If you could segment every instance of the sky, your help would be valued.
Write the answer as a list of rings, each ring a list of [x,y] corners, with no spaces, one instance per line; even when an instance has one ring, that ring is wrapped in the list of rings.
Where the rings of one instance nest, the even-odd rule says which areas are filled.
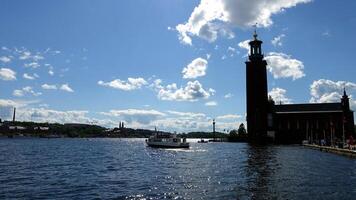
[[[245,123],[246,108],[245,95],[245,66],[248,44],[256,25],[259,39],[263,41],[263,50],[268,66],[268,91],[276,102],[291,103],[339,102],[344,87],[350,96],[352,109],[356,109],[356,80],[356,71],[354,59],[356,39],[356,0],[261,0],[257,1],[245,0],[149,0],[91,0],[32,1],[2,0],[0,6],[0,119],[11,120],[13,107],[17,107],[17,120],[26,121],[69,123],[88,123],[111,127],[118,126],[121,121],[128,127],[182,132],[211,130],[212,119],[216,119],[217,129],[223,131],[237,129],[240,123]]]

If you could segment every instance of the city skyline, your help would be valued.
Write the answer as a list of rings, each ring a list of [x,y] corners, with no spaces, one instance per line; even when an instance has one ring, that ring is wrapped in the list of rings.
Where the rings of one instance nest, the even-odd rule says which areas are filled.
[[[335,1],[325,2],[319,0],[267,1],[252,2],[223,0],[217,1],[157,1],[148,2],[144,1],[127,2],[105,1],[94,1],[90,3],[84,1],[38,2],[23,2],[21,8],[18,1],[3,1],[0,14],[3,27],[0,33],[0,99],[1,119],[11,119],[11,110],[14,106],[18,108],[17,119],[35,121],[93,123],[109,127],[118,126],[120,121],[125,121],[128,127],[153,129],[156,125],[160,130],[175,131],[188,131],[211,130],[212,118],[217,119],[217,130],[237,129],[240,122],[245,122],[245,64],[248,45],[246,41],[252,39],[253,26],[256,22],[259,38],[264,42],[262,46],[268,65],[269,94],[278,102],[293,103],[339,102],[344,86],[351,98],[356,95],[355,70],[352,60],[356,17],[352,9],[356,3],[349,0],[348,3]],[[351,99],[351,108],[356,110],[356,101]]]

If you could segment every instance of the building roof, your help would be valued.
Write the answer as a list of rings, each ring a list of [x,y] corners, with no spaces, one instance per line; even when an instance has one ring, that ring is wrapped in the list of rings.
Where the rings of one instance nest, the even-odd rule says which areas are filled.
[[[278,113],[306,113],[304,112],[310,113],[314,113],[319,112],[317,113],[326,112],[341,112],[343,111],[341,103],[314,103],[312,104],[291,104],[275,105],[275,112]]]

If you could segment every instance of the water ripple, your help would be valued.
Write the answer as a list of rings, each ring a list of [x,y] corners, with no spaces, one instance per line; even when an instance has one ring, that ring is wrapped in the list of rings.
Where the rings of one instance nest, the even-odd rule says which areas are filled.
[[[352,199],[356,194],[356,160],[304,148],[299,146],[251,146],[246,144],[224,143],[204,144],[192,143],[192,147],[187,150],[175,150],[155,149],[146,147],[143,139],[0,139],[0,199],[306,199]]]

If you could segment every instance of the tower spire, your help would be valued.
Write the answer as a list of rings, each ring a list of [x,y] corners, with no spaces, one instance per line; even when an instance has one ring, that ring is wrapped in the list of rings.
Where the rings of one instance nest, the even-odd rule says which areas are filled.
[[[257,25],[258,24],[254,25],[255,29],[253,34],[253,38],[255,38],[249,42],[250,48],[250,52],[249,59],[250,61],[255,60],[262,60],[263,58],[262,50],[261,46],[263,42],[259,40],[258,40],[257,36],[258,37],[257,31],[256,29]]]
[[[341,103],[343,107],[344,110],[348,111],[350,110],[350,106],[349,99],[348,95],[347,95],[345,87],[344,86],[344,90],[343,95],[341,99]]]
[[[257,22],[254,26],[253,24],[254,30],[254,35],[253,33],[254,40],[257,40],[258,35],[257,32],[257,27],[258,23]]]

